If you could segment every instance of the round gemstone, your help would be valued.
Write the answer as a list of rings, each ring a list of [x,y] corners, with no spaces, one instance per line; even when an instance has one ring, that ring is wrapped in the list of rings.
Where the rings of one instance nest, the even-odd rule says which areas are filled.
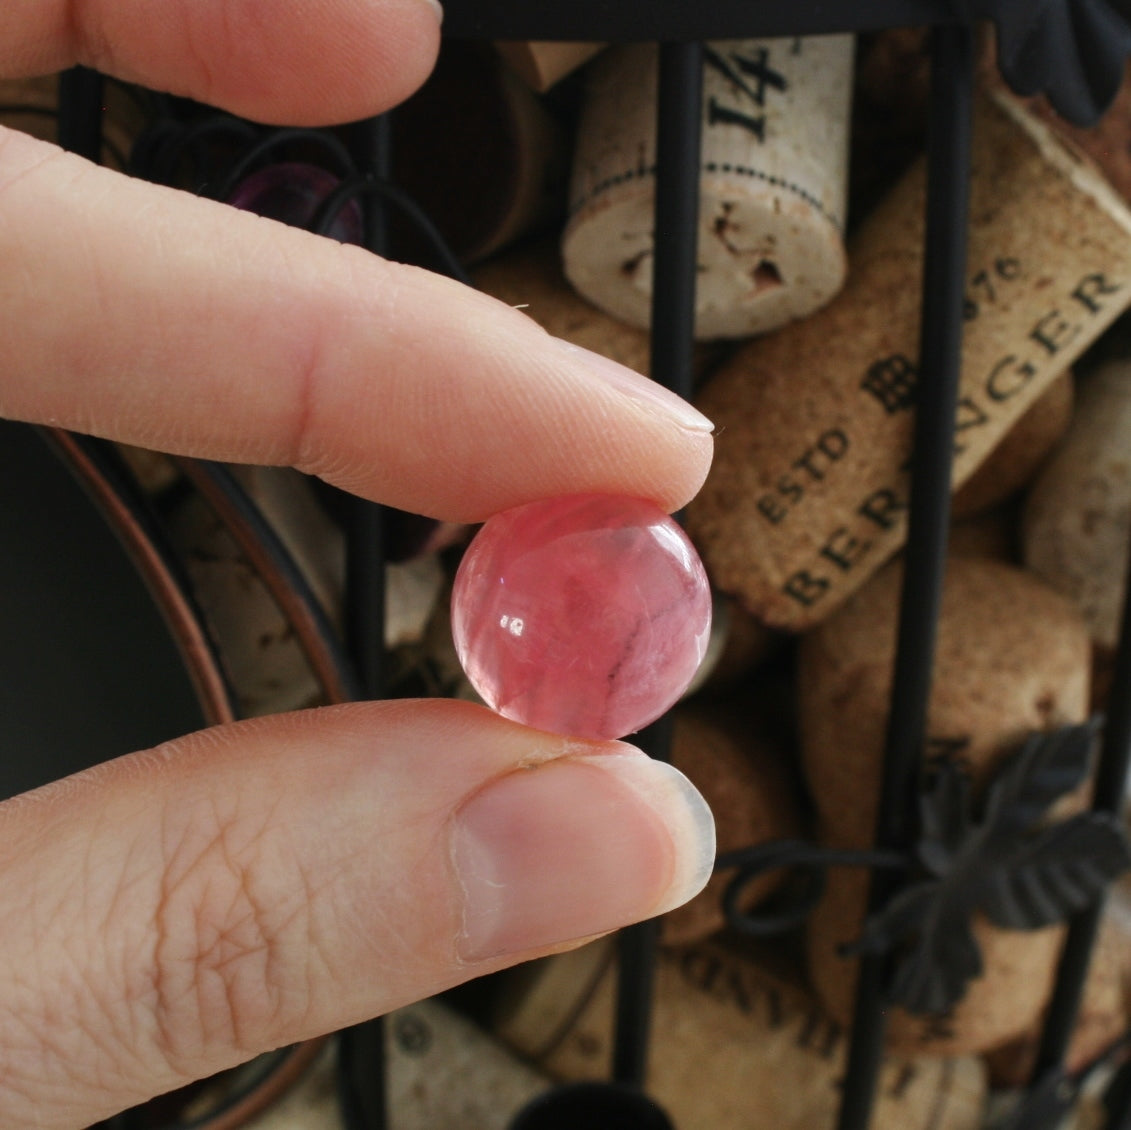
[[[463,669],[485,702],[504,716],[540,729],[592,739],[613,739],[635,732],[664,713],[686,689],[704,655],[710,631],[711,597],[706,575],[698,555],[679,525],[652,502],[620,497],[587,494],[534,502],[490,517],[466,551],[455,580],[452,601],[453,637]]]
[[[336,176],[317,166],[300,162],[284,162],[265,167],[240,181],[227,202],[231,205],[296,227],[309,228],[320,206],[341,182]],[[329,237],[344,243],[361,244],[363,235],[362,208],[356,199],[351,199],[342,207],[327,233]]]

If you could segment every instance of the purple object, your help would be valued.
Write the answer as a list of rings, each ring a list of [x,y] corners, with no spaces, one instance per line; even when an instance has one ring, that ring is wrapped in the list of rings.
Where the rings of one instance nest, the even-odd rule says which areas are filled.
[[[309,228],[320,206],[341,182],[335,175],[315,165],[296,162],[286,162],[269,166],[250,175],[239,183],[227,201],[231,205],[296,227]],[[356,199],[351,199],[341,208],[328,233],[329,237],[344,243],[361,244],[363,240],[363,221],[361,207]]]

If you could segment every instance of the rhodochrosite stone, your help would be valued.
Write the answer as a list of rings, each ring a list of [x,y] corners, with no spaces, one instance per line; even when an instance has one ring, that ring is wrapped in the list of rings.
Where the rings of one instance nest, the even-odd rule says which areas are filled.
[[[452,602],[453,636],[463,669],[485,702],[504,716],[540,729],[592,739],[619,738],[649,724],[674,704],[691,680],[705,652],[710,628],[711,598],[705,571],[690,541],[676,523],[653,503],[622,497],[587,495],[538,501],[490,517],[467,550],[455,579]]]

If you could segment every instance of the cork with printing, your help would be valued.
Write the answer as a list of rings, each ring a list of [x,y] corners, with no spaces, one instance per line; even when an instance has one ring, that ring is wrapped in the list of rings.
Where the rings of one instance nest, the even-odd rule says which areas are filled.
[[[705,45],[695,335],[698,339],[741,338],[805,316],[828,301],[842,285],[846,266],[843,235],[847,189],[848,135],[854,39],[849,34],[781,39],[715,41]],[[566,271],[573,285],[589,300],[630,325],[648,326],[651,310],[656,154],[657,45],[636,44],[611,48],[589,67],[586,98],[578,128],[570,190],[570,218],[561,241]]]
[[[985,512],[1007,500],[1030,481],[1069,428],[1073,416],[1074,388],[1072,371],[1067,370],[1056,378],[1022,415],[965,483],[955,491],[952,500],[952,517],[959,519]]]
[[[917,388],[925,165],[915,165],[860,228],[851,250],[850,280],[835,300],[811,318],[744,346],[707,384],[696,403],[717,425],[716,458],[706,485],[688,511],[687,522],[715,584],[772,626],[797,631],[813,626],[834,610],[898,549],[905,539],[914,402]],[[1131,213],[1091,165],[1069,150],[1014,101],[980,97],[975,112],[964,341],[955,444],[954,482],[961,486],[1041,394],[1131,301]]]
[[[767,962],[752,960],[718,945],[662,952],[658,960],[647,1086],[681,1130],[833,1130],[841,1093],[847,1043],[844,1031],[826,1015],[804,987]],[[603,942],[527,967],[523,984],[504,1005],[498,1020],[497,1033],[536,1066],[561,1080],[607,1077],[613,1030],[615,970],[610,943]],[[886,1058],[880,1069],[872,1130],[973,1130],[980,1126],[985,1089],[985,1070],[976,1058]]]
[[[1082,619],[1067,600],[1019,568],[983,557],[949,558],[941,607],[924,757],[957,759],[969,772],[978,797],[998,767],[1033,732],[1083,721],[1089,704],[1090,645]],[[804,637],[799,648],[798,693],[802,755],[808,784],[818,811],[818,840],[834,847],[865,847],[872,842],[880,792],[902,573],[900,562],[891,563],[825,623]],[[1061,938],[1060,926],[1036,931],[1005,931],[979,918],[973,926],[983,954],[984,969],[950,1016],[924,1019],[893,1008],[887,1033],[892,1048],[958,1055],[994,1047],[1029,1029],[1048,1000]],[[830,1012],[844,1023],[852,1012],[856,963],[838,954],[838,947],[859,937],[865,909],[866,877],[856,869],[832,869],[824,899],[807,923],[811,979]],[[1061,819],[1084,805],[1084,789],[1058,801],[1049,815]]]

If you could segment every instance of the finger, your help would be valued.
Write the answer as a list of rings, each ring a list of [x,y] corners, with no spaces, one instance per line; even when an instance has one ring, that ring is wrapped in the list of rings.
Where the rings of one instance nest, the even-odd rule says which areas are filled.
[[[13,77],[56,72],[77,62],[156,89],[194,98],[249,118],[293,124],[332,124],[372,115],[406,98],[426,77],[434,62],[439,40],[439,6],[429,0],[168,0],[156,5],[146,0],[5,0],[0,7],[0,74]]]
[[[189,195],[123,178],[21,135],[7,134],[0,153],[0,415],[57,424],[163,450],[235,461],[296,465],[357,493],[400,507],[456,521],[472,521],[533,498],[584,491],[630,494],[677,509],[699,488],[711,459],[710,423],[683,402],[630,371],[551,339],[524,315],[458,283]]]
[[[710,813],[682,775],[619,743],[584,743],[528,730],[470,704],[439,700],[358,705],[269,718],[202,733],[104,766],[0,806],[0,917],[6,973],[0,985],[0,1125],[75,1127],[280,1045],[350,1025],[470,978],[665,910],[696,893],[707,877],[715,851]]]

